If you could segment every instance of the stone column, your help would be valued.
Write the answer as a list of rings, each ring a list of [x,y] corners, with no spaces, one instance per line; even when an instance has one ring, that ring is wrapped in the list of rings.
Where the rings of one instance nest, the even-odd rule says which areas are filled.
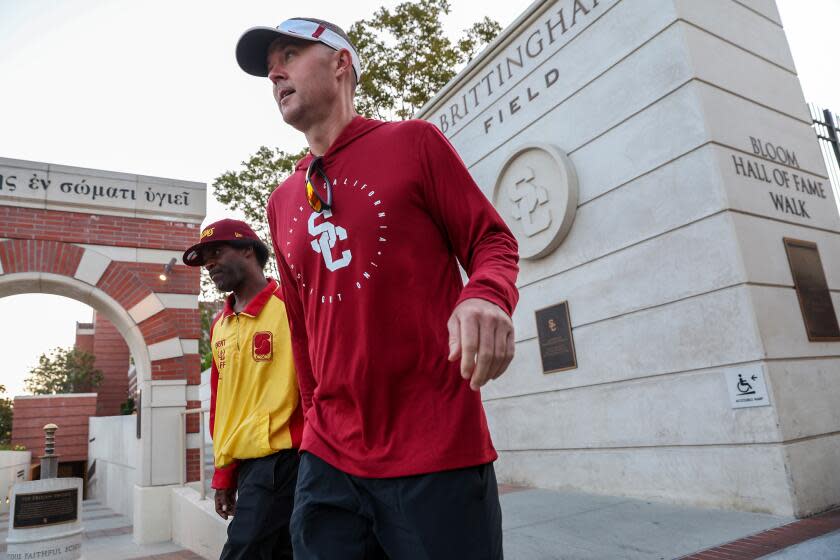
[[[490,50],[476,57],[419,115],[440,126],[526,249],[520,265],[520,302],[514,317],[518,353],[508,372],[481,392],[499,456],[498,471],[501,481],[788,515],[804,515],[840,504],[840,490],[832,473],[840,472],[840,341],[809,339],[783,239],[790,238],[816,244],[822,263],[810,269],[824,273],[834,314],[840,309],[840,219],[777,9],[772,0],[559,0],[534,3]],[[554,373],[543,373],[534,312],[560,302],[568,302],[578,367]],[[554,165],[519,166],[513,159],[526,146],[549,145],[545,153],[559,153]],[[569,168],[577,178],[577,201],[570,194]],[[564,205],[574,202],[576,209],[570,229]]]

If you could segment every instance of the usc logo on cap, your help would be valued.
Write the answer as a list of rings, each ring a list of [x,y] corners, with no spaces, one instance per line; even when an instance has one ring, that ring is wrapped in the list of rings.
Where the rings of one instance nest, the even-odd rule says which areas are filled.
[[[200,235],[200,241],[201,241],[206,237],[210,237],[212,236],[214,232],[214,228],[208,228],[204,230],[203,230]]]

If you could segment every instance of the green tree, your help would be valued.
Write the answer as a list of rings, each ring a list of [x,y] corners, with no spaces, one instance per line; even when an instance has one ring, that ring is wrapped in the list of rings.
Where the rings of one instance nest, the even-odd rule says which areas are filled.
[[[262,146],[249,159],[241,163],[242,168],[237,171],[227,171],[215,179],[212,186],[217,199],[231,209],[241,211],[246,221],[269,249],[270,255],[265,274],[277,279],[277,273],[265,210],[270,195],[279,183],[294,170],[295,165],[309,150],[305,148],[297,152],[288,152],[275,148]],[[217,289],[211,280],[205,269],[201,270],[201,295],[202,303],[200,307],[202,335],[199,341],[199,349],[202,371],[210,367],[212,359],[212,352],[209,342],[210,327],[213,319],[220,309],[223,296]]]
[[[76,393],[90,392],[100,384],[103,378],[102,372],[95,368],[95,356],[79,349],[55,348],[49,354],[45,353],[41,355],[37,366],[30,370],[30,375],[25,380],[25,389],[31,393],[38,395]]]
[[[269,196],[280,182],[293,171],[296,164],[309,150],[305,148],[297,152],[288,152],[275,148],[262,146],[249,159],[241,163],[242,167],[239,171],[227,171],[214,180],[213,188],[216,198],[231,209],[242,211],[244,218],[271,251],[272,247],[265,211]],[[218,293],[208,277],[203,282],[203,293]],[[273,258],[269,258],[267,274],[276,278],[276,266]]]
[[[135,401],[133,397],[128,397],[126,401],[122,402],[120,405],[120,415],[130,415],[134,413],[136,409],[136,405]]]
[[[356,93],[356,108],[362,115],[382,119],[408,119],[430,100],[432,96],[454,77],[459,67],[469,61],[479,49],[494,39],[502,29],[498,23],[486,17],[465,30],[461,39],[453,43],[444,33],[441,16],[450,14],[449,0],[423,0],[399,4],[392,10],[382,7],[369,19],[358,21],[347,31],[363,62],[363,74]]]
[[[210,345],[210,331],[212,323],[216,316],[221,310],[223,306],[223,301],[219,300],[217,301],[203,301],[199,302],[199,308],[201,324],[201,337],[199,340],[199,353],[201,357],[201,370],[203,371],[211,367],[212,359],[212,349]]]
[[[4,396],[0,396],[0,449],[6,448],[10,445],[11,441],[13,403],[12,399],[7,398]],[[0,395],[5,395],[6,389],[4,385],[0,385]]]

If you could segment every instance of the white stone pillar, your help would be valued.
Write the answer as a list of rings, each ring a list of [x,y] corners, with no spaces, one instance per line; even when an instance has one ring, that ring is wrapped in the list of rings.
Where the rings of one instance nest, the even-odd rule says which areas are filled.
[[[419,115],[439,126],[459,152],[474,177],[518,236],[529,257],[520,262],[520,303],[514,316],[517,355],[507,373],[481,391],[499,457],[497,472],[504,481],[734,509],[803,515],[840,504],[840,490],[830,475],[840,471],[840,377],[840,342],[813,342],[807,338],[783,242],[788,237],[817,243],[836,312],[840,307],[840,220],[779,16],[773,0],[558,0],[534,3],[488,51],[476,57]],[[549,375],[542,372],[534,311],[568,301],[578,367]],[[505,172],[513,155],[534,144],[547,144],[567,155],[577,180],[577,207],[571,227],[553,250],[569,191],[560,174],[536,167],[519,181]],[[761,406],[740,408],[729,392],[739,377],[767,390]],[[511,201],[531,185],[536,204],[524,205]],[[538,227],[522,228],[523,210]]]
[[[141,384],[142,395],[141,399],[142,461],[139,484],[134,491],[134,541],[141,544],[171,540],[171,505],[170,492],[172,487],[180,485],[184,464],[181,457],[184,453],[181,431],[181,414],[186,408],[186,380],[143,380]]]

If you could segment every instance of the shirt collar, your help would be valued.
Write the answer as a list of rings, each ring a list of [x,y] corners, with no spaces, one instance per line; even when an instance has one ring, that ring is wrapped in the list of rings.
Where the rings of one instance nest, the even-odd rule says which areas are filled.
[[[258,316],[273,294],[279,290],[279,286],[276,280],[267,277],[268,283],[246,306],[240,313],[252,317]],[[232,292],[226,299],[222,315],[222,320],[235,313],[234,308],[235,296]]]

